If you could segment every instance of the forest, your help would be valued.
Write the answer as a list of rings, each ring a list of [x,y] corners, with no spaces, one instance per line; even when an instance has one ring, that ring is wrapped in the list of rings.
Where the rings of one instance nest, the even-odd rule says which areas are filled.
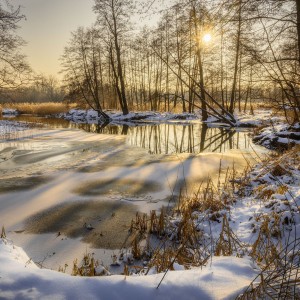
[[[260,102],[269,103],[276,109],[292,108],[292,113],[289,117],[289,122],[299,121],[299,55],[300,49],[299,38],[299,3],[295,1],[180,1],[162,12],[158,24],[152,28],[143,27],[136,35],[133,30],[137,25],[129,22],[135,8],[132,1],[96,1],[94,8],[97,18],[96,24],[89,28],[79,28],[73,33],[62,59],[68,98],[71,101],[83,99],[94,109],[101,111],[106,108],[121,109],[124,115],[130,110],[156,110],[169,111],[175,108],[184,112],[192,112],[196,109],[201,109],[203,122],[207,120],[208,116],[225,117],[228,122],[234,123],[233,113],[235,109],[242,111],[250,110]]]

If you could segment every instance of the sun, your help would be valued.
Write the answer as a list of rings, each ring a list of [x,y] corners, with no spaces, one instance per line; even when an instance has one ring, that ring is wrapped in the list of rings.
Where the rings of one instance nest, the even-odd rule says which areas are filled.
[[[203,35],[203,39],[202,37],[204,43],[209,43],[211,41],[212,37],[210,33],[207,33]]]

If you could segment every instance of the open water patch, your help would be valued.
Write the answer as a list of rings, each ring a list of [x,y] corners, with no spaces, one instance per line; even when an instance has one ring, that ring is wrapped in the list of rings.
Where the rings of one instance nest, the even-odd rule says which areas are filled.
[[[63,237],[74,238],[81,238],[81,241],[91,244],[94,248],[119,249],[130,244],[128,228],[130,228],[131,220],[135,217],[137,210],[136,206],[119,201],[96,201],[92,200],[90,201],[71,202],[58,205],[42,211],[30,217],[25,223],[25,232],[37,234],[52,233],[56,233],[56,238],[62,239]]]

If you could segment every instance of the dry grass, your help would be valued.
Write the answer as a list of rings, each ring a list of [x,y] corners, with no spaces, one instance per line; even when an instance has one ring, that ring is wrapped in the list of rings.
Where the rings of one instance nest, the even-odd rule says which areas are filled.
[[[247,185],[247,180],[248,168],[245,169],[243,173],[239,175],[244,177],[241,181],[237,180],[238,175],[234,167],[226,170],[225,175],[221,175],[221,167],[220,165],[219,179],[216,184],[210,179],[200,185],[197,191],[192,195],[185,195],[180,192],[177,204],[169,215],[164,208],[159,215],[153,211],[149,217],[138,217],[132,221],[131,229],[157,237],[161,242],[161,246],[153,251],[154,255],[150,259],[148,267],[154,267],[158,270],[162,270],[162,261],[170,263],[170,269],[175,261],[187,268],[194,266],[200,266],[204,265],[211,255],[214,254],[215,242],[212,238],[204,238],[203,233],[196,224],[195,220],[200,214],[204,221],[213,222],[215,221],[219,223],[223,220],[223,229],[220,238],[217,242],[219,246],[217,253],[227,253],[238,252],[242,247],[237,238],[230,229],[226,214],[235,200],[234,196],[237,184],[242,185]],[[221,247],[221,242],[228,238],[232,241],[228,250]]]
[[[236,298],[240,300],[269,299],[300,299],[300,281],[299,277],[300,253],[300,238],[297,239],[292,229],[296,230],[297,224],[295,220],[299,212],[292,208],[291,204],[295,203],[295,199],[288,186],[282,182],[281,178],[287,175],[292,176],[292,169],[299,170],[300,155],[299,146],[297,146],[292,149],[279,156],[275,156],[265,163],[264,167],[260,173],[258,181],[263,182],[262,178],[267,175],[273,176],[276,183],[275,188],[268,188],[269,183],[264,183],[253,191],[256,197],[266,202],[265,207],[271,210],[267,213],[263,213],[255,217],[254,233],[258,232],[257,237],[251,248],[250,255],[262,269],[261,273],[252,282],[244,293]],[[276,194],[284,195],[287,194],[293,199],[283,201],[279,199],[276,200]],[[277,210],[273,208],[284,203],[287,208]]]
[[[300,285],[300,281],[298,277],[300,252],[299,248],[300,240],[292,241],[285,249],[281,241],[286,232],[284,225],[287,229],[294,224],[292,220],[286,219],[285,215],[278,211],[272,210],[272,204],[279,202],[273,196],[287,194],[289,190],[287,185],[279,182],[272,188],[262,178],[267,174],[276,178],[287,175],[292,175],[290,164],[295,169],[299,169],[300,154],[299,147],[296,147],[283,155],[271,157],[266,163],[266,168],[262,170],[256,180],[260,182],[260,186],[251,188],[251,194],[264,202],[267,208],[271,209],[269,213],[255,216],[255,227],[253,233],[257,235],[252,245],[243,244],[231,229],[227,213],[238,194],[248,194],[251,184],[248,170],[245,170],[243,178],[239,180],[234,169],[226,174],[224,183],[216,186],[210,181],[202,185],[197,193],[189,197],[180,195],[178,204],[174,209],[171,215],[167,215],[164,209],[161,214],[152,211],[150,217],[139,216],[132,222],[131,231],[155,237],[160,241],[155,249],[149,251],[149,244],[147,250],[151,254],[147,260],[148,271],[153,268],[158,272],[166,272],[173,269],[177,263],[187,268],[205,265],[211,255],[233,255],[242,256],[248,253],[263,270],[258,277],[238,299],[265,299],[266,295],[270,295],[270,299],[281,299],[282,295],[286,299],[300,299],[296,295]],[[199,220],[199,216],[203,216],[203,222],[222,221],[222,226],[219,238],[213,242],[212,237],[205,236],[196,224]],[[138,246],[138,239],[133,245],[133,251],[143,258],[143,248]],[[197,222],[193,221],[198,218]]]
[[[2,226],[1,234],[0,237],[1,239],[5,239],[6,238],[6,234],[4,226]]]
[[[217,245],[215,255],[229,255],[235,252],[240,252],[242,246],[229,227],[227,216],[222,214],[228,209],[231,203],[232,194],[235,189],[236,173],[234,169],[230,173],[229,169],[226,174],[224,183],[220,185],[220,179],[217,186],[210,180],[201,184],[198,190],[191,196],[187,196],[180,192],[177,204],[169,214],[167,210],[163,208],[160,213],[152,211],[149,216],[136,214],[136,219],[132,220],[130,231],[134,236],[131,253],[132,252],[135,258],[142,259],[148,261],[146,275],[153,267],[157,273],[174,269],[174,264],[177,263],[187,268],[202,266],[206,264],[210,256],[214,254],[214,249]],[[198,226],[196,219],[199,212],[207,222],[215,221],[220,222],[223,218],[223,229],[216,246],[213,237],[208,238]],[[140,243],[151,236],[157,242],[151,243],[153,247],[152,250],[148,242],[145,247],[140,246]],[[229,245],[224,241],[229,241]]]
[[[300,253],[299,248],[300,240],[297,239],[288,245],[279,252],[277,248],[271,240],[259,237],[258,241],[254,245],[255,248],[261,247],[263,250],[268,249],[265,254],[268,258],[269,263],[264,267],[262,271],[252,282],[244,293],[237,297],[236,299],[241,300],[273,299],[300,299],[299,288],[300,290],[299,267],[299,259]],[[263,256],[263,254],[258,254],[262,261],[267,262]],[[261,250],[257,249],[256,255]]]
[[[23,114],[40,115],[42,116],[55,114],[67,112],[68,111],[76,106],[75,104],[72,105],[63,103],[47,102],[43,103],[11,103],[1,104],[0,107],[1,111],[6,108],[13,109],[15,109],[19,111],[19,113]]]
[[[107,268],[100,264],[99,261],[94,259],[93,255],[89,253],[85,253],[81,262],[79,264],[77,259],[74,260],[73,265],[72,276],[88,276],[86,277],[103,276],[108,275],[110,274]]]
[[[225,214],[223,218],[222,228],[218,242],[216,243],[215,252],[214,254],[217,256],[232,256],[235,252],[237,256],[243,255],[245,251],[241,251],[244,247],[237,237],[233,232],[230,227],[227,216]]]

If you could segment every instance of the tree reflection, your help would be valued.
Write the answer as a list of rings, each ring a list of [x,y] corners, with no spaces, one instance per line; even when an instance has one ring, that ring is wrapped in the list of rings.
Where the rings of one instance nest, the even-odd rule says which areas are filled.
[[[128,134],[129,126],[127,125],[114,125],[109,123],[111,122],[104,122],[100,123],[96,123],[90,124],[85,123],[81,124],[76,124],[75,128],[78,128],[91,133],[105,134],[114,135],[126,135]]]
[[[247,133],[240,132],[222,127],[217,127],[213,128],[209,127],[205,124],[198,123],[190,124],[162,124],[150,125],[130,126],[125,124],[121,125],[112,124],[108,122],[91,124],[85,123],[74,123],[62,119],[52,118],[45,118],[29,116],[14,117],[13,120],[41,123],[54,128],[75,128],[83,130],[87,132],[102,134],[117,135],[128,135],[127,143],[147,149],[150,154],[165,154],[188,153],[195,154],[203,152],[217,152],[221,153],[229,150],[242,148],[246,149],[249,148],[250,139],[247,137]]]
[[[195,154],[203,152],[218,152],[220,153],[228,150],[239,149],[240,145],[240,135],[236,131],[223,128],[210,128],[205,124],[180,125],[168,124],[163,124],[159,125],[140,126],[132,128],[127,141],[132,145],[144,148],[148,150],[150,154],[161,154],[184,153],[193,153]],[[247,138],[245,133],[242,138],[245,138],[245,149],[248,143]]]

